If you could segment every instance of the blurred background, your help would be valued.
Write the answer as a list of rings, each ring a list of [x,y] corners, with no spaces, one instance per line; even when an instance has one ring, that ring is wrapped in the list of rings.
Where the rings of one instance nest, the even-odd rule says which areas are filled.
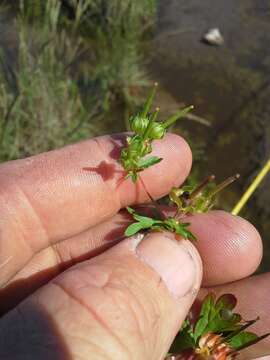
[[[189,181],[196,182],[214,172],[218,182],[235,173],[241,173],[241,179],[223,192],[219,199],[219,207],[231,211],[247,187],[269,158],[270,152],[270,77],[270,5],[268,0],[188,0],[47,0],[16,0],[10,1],[0,1],[0,162],[29,156],[97,135],[126,130],[129,116],[141,106],[154,81],[160,83],[154,105],[161,108],[161,119],[171,114],[184,105],[194,104],[195,109],[189,117],[176,125],[173,130],[186,138],[192,148],[194,156],[194,165]],[[264,258],[258,272],[269,270],[270,252],[269,234],[270,230],[270,177],[268,174],[240,214],[253,223],[261,232],[265,246]]]

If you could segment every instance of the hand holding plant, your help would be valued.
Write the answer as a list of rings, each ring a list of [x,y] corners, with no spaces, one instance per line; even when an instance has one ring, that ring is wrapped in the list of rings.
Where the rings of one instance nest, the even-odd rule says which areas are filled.
[[[253,324],[259,319],[242,322],[242,316],[232,312],[236,304],[236,297],[231,294],[223,294],[215,303],[215,294],[209,294],[202,303],[200,313],[196,323],[192,325],[187,317],[172,347],[178,349],[178,354],[169,355],[167,359],[185,358],[185,351],[189,350],[186,355],[190,360],[197,359],[231,360],[238,356],[239,351],[257,343],[269,336],[270,332],[258,337],[255,333],[243,331],[248,327]],[[183,222],[184,216],[200,213],[207,213],[213,207],[216,194],[240,177],[237,173],[209,191],[204,190],[210,182],[214,180],[215,176],[211,175],[200,184],[194,187],[187,186],[180,188],[172,188],[169,194],[169,198],[176,207],[175,216],[167,216],[163,214],[155,203],[155,209],[158,214],[156,218],[141,215],[128,206],[127,211],[131,214],[135,222],[128,226],[125,232],[125,236],[132,236],[141,231],[167,231],[174,234],[175,240],[187,239],[196,240],[195,236],[188,228],[191,223]],[[161,161],[161,158],[151,157],[144,159],[139,158],[152,152],[151,146],[147,147],[147,152],[140,154],[139,149],[148,144],[149,139],[144,143],[145,136],[151,134],[151,130],[157,128],[155,139],[162,139],[165,133],[166,126],[155,122],[157,111],[147,120],[146,115],[149,110],[154,94],[154,89],[148,99],[142,113],[131,119],[131,124],[136,135],[127,138],[128,147],[122,150],[120,159],[124,167],[128,172],[127,179],[130,175],[134,183],[138,181],[138,172]],[[132,149],[134,155],[139,155],[137,165],[141,162],[146,166],[136,167],[135,163],[129,168],[129,163],[123,161],[127,154],[132,154]],[[147,191],[149,197],[153,200],[151,194]]]
[[[94,171],[88,172],[82,169],[88,166],[97,169],[100,163],[110,161],[115,168],[120,168],[117,160],[111,158],[112,144],[119,145],[119,138],[105,136],[27,159],[0,165],[1,201],[0,303],[3,316],[0,322],[1,339],[0,358],[9,360],[54,358],[68,360],[109,358],[114,360],[131,358],[145,360],[165,357],[201,286],[210,287],[219,295],[230,292],[236,294],[240,305],[237,310],[246,319],[253,319],[262,314],[262,320],[255,324],[254,333],[264,334],[269,328],[269,275],[265,274],[253,279],[240,280],[253,272],[261,258],[261,240],[253,226],[241,218],[215,211],[204,214],[195,214],[189,217],[190,230],[197,238],[196,246],[203,260],[204,276],[201,285],[202,271],[200,259],[193,243],[186,240],[176,241],[172,232],[156,232],[124,239],[124,231],[130,223],[121,208],[145,202],[148,197],[143,187],[130,181],[123,181],[120,186],[118,172],[107,178]],[[145,171],[142,176],[149,192],[159,198],[170,192],[173,183],[178,189],[188,174],[191,163],[190,151],[183,139],[174,135],[167,135],[159,142],[153,143],[155,154],[164,160]],[[243,356],[255,358],[266,354],[270,346],[268,338],[244,350]]]

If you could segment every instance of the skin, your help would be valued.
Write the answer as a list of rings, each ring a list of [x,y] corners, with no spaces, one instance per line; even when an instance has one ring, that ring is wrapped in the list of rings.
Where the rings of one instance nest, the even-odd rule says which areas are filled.
[[[162,140],[154,143],[154,155],[162,157],[162,162],[144,171],[141,175],[142,181],[135,185],[130,181],[123,181],[123,172],[117,161],[125,135],[101,137],[26,159],[0,164],[0,305],[2,316],[0,323],[0,358],[11,359],[51,359],[55,360],[92,359],[163,359],[172,341],[196,296],[201,285],[200,296],[213,289],[218,293],[233,292],[239,299],[238,311],[247,319],[261,316],[262,320],[252,328],[260,334],[270,330],[270,274],[249,277],[257,267],[262,257],[262,246],[260,236],[254,227],[244,219],[219,211],[189,217],[191,229],[199,240],[195,245],[183,240],[178,244],[166,234],[155,234],[142,240],[134,239],[124,239],[123,233],[130,220],[122,209],[126,206],[143,203],[149,201],[147,191],[155,199],[168,193],[172,186],[179,186],[189,174],[192,161],[191,151],[183,139],[175,135],[168,135]],[[242,353],[243,359],[252,359],[270,354],[270,340],[267,339]],[[163,274],[172,263],[178,265],[189,269],[184,283],[177,283],[179,277]],[[182,255],[177,258],[178,246]],[[186,290],[187,282],[193,283]]]

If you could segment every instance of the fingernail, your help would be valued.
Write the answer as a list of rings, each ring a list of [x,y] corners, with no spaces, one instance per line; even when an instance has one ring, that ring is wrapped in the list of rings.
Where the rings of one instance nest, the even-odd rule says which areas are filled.
[[[194,288],[199,287],[201,276],[201,261],[196,249],[189,241],[183,240],[177,241],[172,233],[159,232],[161,233],[151,233],[144,237],[142,241],[138,245],[136,249],[137,256],[157,273],[158,273],[170,292],[177,298],[181,298],[190,292],[194,292]]]

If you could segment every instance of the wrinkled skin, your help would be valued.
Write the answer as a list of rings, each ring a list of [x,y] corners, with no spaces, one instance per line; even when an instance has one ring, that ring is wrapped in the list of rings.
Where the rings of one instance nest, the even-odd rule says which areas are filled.
[[[259,315],[262,319],[253,329],[259,333],[270,331],[270,274],[265,274],[249,278],[259,264],[262,254],[262,246],[260,236],[253,226],[243,219],[221,211],[215,211],[190,217],[191,229],[198,239],[195,246],[187,241],[180,241],[179,249],[190,256],[182,270],[191,269],[186,275],[193,287],[181,294],[183,284],[177,288],[177,299],[168,290],[175,285],[176,278],[169,284],[153,270],[164,264],[164,257],[170,254],[173,263],[177,264],[177,258],[167,249],[177,246],[161,234],[155,234],[144,242],[140,251],[151,256],[155,253],[155,264],[150,268],[132,251],[135,240],[123,240],[123,233],[129,220],[121,208],[148,201],[147,190],[155,199],[167,194],[173,186],[180,186],[188,175],[192,161],[190,149],[183,139],[175,135],[168,135],[163,139],[153,144],[153,155],[164,158],[162,162],[144,171],[141,175],[143,181],[135,185],[129,180],[123,182],[123,172],[117,161],[126,136],[101,137],[27,159],[0,164],[0,305],[3,316],[0,322],[0,359],[51,359],[55,360],[92,359],[163,359],[172,341],[196,296],[202,282],[201,297],[210,288],[215,290],[218,294],[232,292],[238,297],[240,305],[239,310],[245,318],[253,318]],[[242,355],[245,360],[269,354],[270,340],[266,339],[261,343],[249,349]],[[203,264],[203,274],[199,253]]]

